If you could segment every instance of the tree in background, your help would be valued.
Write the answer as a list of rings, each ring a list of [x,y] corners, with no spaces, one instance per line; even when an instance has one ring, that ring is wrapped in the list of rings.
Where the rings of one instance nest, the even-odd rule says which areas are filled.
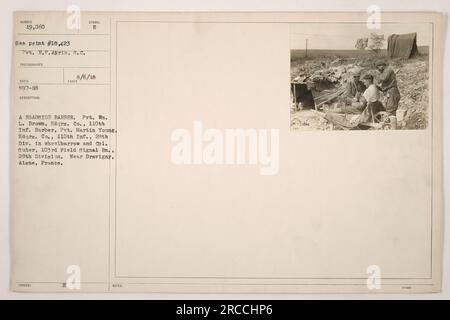
[[[368,46],[368,38],[361,38],[357,39],[355,46],[356,49],[361,50],[365,50]]]

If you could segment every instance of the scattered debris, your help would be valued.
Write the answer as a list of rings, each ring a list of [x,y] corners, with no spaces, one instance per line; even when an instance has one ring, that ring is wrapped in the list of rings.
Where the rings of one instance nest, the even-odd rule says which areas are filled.
[[[299,59],[292,62],[291,69],[291,81],[306,84],[313,94],[316,106],[323,110],[332,107],[336,101],[332,99],[325,102],[319,98],[330,97],[344,88],[346,83],[352,76],[352,71],[357,70],[361,71],[361,78],[366,74],[372,74],[376,79],[379,75],[374,66],[374,61],[378,58],[386,58],[374,56],[363,55],[350,57],[340,56],[332,56],[316,57],[308,59]],[[399,111],[403,116],[397,124],[397,129],[422,129],[427,127],[428,119],[428,55],[418,55],[409,59],[401,58],[388,61],[396,72],[397,82],[401,97],[399,104]],[[322,119],[309,110],[291,108],[291,126],[292,130],[305,129],[331,130],[326,120]]]

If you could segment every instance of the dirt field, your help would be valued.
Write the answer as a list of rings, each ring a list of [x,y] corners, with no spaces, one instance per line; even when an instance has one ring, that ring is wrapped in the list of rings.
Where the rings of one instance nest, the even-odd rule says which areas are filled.
[[[385,52],[376,53],[369,51],[348,50],[340,51],[332,51],[318,50],[308,51],[308,56],[304,58],[305,52],[301,50],[292,50],[291,55],[291,80],[308,75],[319,75],[327,78],[337,88],[344,85],[349,77],[351,68],[357,67],[363,69],[362,74],[370,73],[377,77],[374,64],[379,59],[386,59]],[[405,120],[399,123],[399,129],[423,129],[427,127],[428,121],[428,95],[429,59],[427,47],[419,47],[419,55],[409,59],[397,59],[389,60],[395,71],[401,97],[398,110],[405,110]],[[291,106],[291,130],[330,130],[331,126],[323,119],[307,109],[297,111]]]

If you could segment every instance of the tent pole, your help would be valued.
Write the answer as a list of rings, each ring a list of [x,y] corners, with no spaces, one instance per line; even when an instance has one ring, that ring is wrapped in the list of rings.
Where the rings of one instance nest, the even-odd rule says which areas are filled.
[[[305,39],[306,42],[305,47],[305,59],[307,57],[308,47],[308,39]]]

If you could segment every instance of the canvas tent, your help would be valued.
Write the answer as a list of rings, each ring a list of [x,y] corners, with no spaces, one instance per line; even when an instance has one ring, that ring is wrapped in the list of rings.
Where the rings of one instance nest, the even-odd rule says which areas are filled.
[[[388,37],[388,47],[387,49],[389,57],[394,58],[398,57],[409,58],[413,56],[418,53],[417,45],[416,41],[417,37],[417,33],[410,33],[408,34],[400,34],[402,35],[393,34]]]

